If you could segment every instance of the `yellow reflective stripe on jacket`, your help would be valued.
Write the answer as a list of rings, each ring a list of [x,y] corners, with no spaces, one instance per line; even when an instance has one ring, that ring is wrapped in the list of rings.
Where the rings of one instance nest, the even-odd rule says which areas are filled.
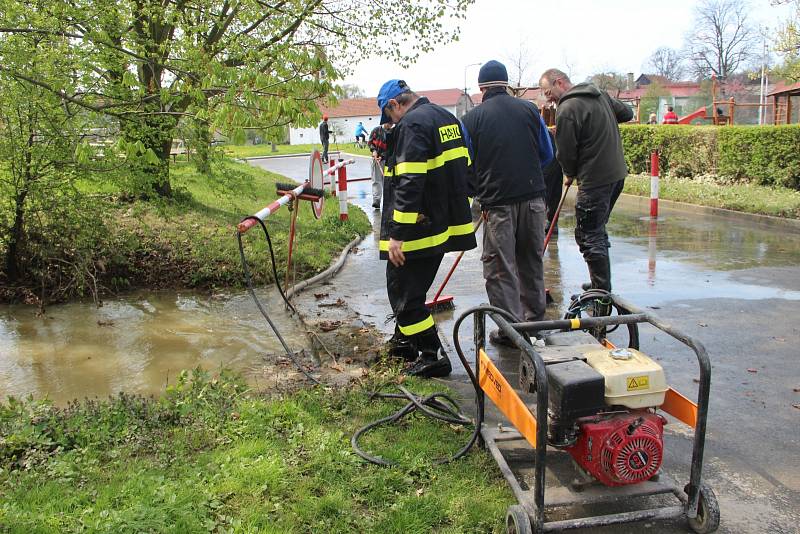
[[[402,247],[402,252],[410,252],[427,248],[433,248],[446,242],[450,236],[468,235],[473,232],[473,227],[472,222],[448,227],[448,229],[438,234],[414,240],[404,241]],[[389,244],[389,240],[381,240],[378,248],[382,251],[388,251]]]
[[[426,330],[430,328],[434,327],[434,321],[431,315],[428,315],[428,317],[422,321],[415,323],[411,325],[405,326],[398,325],[401,333],[407,336],[411,336],[417,334]]]
[[[418,212],[402,212],[395,209],[393,213],[393,220],[396,222],[406,224],[411,224],[416,223],[418,216]]]
[[[384,167],[384,176],[390,176],[404,174],[423,174],[443,166],[448,162],[463,157],[467,158],[467,165],[471,165],[471,161],[467,147],[457,147],[443,152],[434,158],[430,159],[425,162],[405,162],[397,163],[393,171],[390,171],[388,167]]]

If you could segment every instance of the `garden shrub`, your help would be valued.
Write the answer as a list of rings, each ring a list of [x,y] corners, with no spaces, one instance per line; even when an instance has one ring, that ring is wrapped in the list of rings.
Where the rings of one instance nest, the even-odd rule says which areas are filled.
[[[728,127],[700,126],[625,125],[620,128],[627,163],[631,173],[650,173],[650,152],[658,147],[661,155],[661,173],[679,177],[701,176],[710,174],[740,182],[747,182],[762,185],[777,185],[800,190],[800,126],[736,126]]]

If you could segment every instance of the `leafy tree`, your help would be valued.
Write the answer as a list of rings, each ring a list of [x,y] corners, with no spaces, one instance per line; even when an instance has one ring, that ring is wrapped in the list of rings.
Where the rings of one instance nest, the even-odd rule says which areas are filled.
[[[230,132],[250,127],[269,128],[291,122],[310,125],[318,112],[317,102],[334,94],[334,82],[346,73],[351,59],[375,54],[407,64],[436,45],[456,38],[459,29],[447,29],[443,21],[462,19],[473,0],[424,0],[417,2],[342,0],[201,0],[0,0],[0,32],[7,34],[38,34],[51,46],[56,43],[72,61],[58,84],[36,72],[24,74],[0,63],[0,68],[13,78],[54,93],[65,101],[114,118],[118,122],[124,143],[144,150],[132,171],[139,176],[142,192],[170,196],[169,151],[179,118],[191,118],[201,125],[208,136],[217,128]],[[397,46],[371,46],[379,36],[383,42],[404,44]]]
[[[749,8],[747,0],[702,0],[695,10],[696,19],[693,28],[687,36],[687,55],[694,75],[699,79],[707,78],[714,74],[722,81],[735,72],[741,64],[746,63],[750,56],[760,49],[757,45],[758,35],[749,22],[747,16]]]
[[[775,42],[775,48],[777,52],[783,56],[784,63],[778,70],[778,74],[794,81],[800,80],[800,0],[777,0],[772,3],[779,4],[793,4],[794,8],[794,12],[791,18],[783,22],[778,30]]]
[[[683,63],[683,59],[679,51],[668,47],[660,47],[650,56],[646,64],[647,73],[663,76],[670,80],[675,81],[680,80],[683,76],[685,69]]]
[[[338,97],[347,99],[354,98],[362,98],[366,96],[363,89],[357,85],[353,84],[343,84],[337,88]]]
[[[627,78],[624,74],[613,72],[603,72],[592,75],[589,80],[596,85],[599,89],[604,90],[613,96],[618,96],[620,92],[626,89],[628,83]]]
[[[112,147],[102,147],[102,129],[91,129],[88,124],[97,123],[90,115],[71,102],[62,100],[53,92],[11,76],[4,69],[0,74],[0,258],[0,279],[7,290],[33,279],[43,292],[39,296],[42,305],[46,297],[44,293],[53,287],[79,292],[88,287],[94,289],[94,272],[98,268],[82,243],[96,237],[103,227],[103,218],[96,210],[97,202],[81,193],[78,186],[80,180],[89,178],[98,170],[110,171],[93,160],[94,145],[113,152]],[[69,59],[63,47],[43,47],[41,34],[16,35],[0,41],[5,68],[12,68],[25,77],[33,69],[50,84],[61,79],[61,73],[69,71]]]

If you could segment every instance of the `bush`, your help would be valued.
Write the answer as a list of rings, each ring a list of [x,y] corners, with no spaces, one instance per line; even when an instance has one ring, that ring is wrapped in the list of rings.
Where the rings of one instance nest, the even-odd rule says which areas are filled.
[[[741,126],[726,127],[704,126],[672,126],[626,125],[620,128],[627,162],[631,173],[650,173],[650,152],[658,147],[661,154],[661,172],[678,177],[689,177],[712,174],[726,179],[763,185],[778,185],[796,189],[800,188],[800,126],[755,127]]]

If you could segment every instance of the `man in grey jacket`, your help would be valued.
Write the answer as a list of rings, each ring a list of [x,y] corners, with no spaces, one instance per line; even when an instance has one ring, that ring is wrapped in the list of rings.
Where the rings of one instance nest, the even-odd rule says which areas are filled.
[[[590,83],[573,84],[565,73],[557,69],[549,69],[543,73],[540,79],[540,88],[549,101],[557,102],[556,121],[556,156],[563,169],[566,186],[576,179],[579,187],[576,202],[576,221],[575,238],[588,267],[592,288],[611,290],[611,275],[608,249],[610,245],[606,227],[612,209],[623,188],[627,171],[618,124],[632,119],[633,114],[630,108]]]

